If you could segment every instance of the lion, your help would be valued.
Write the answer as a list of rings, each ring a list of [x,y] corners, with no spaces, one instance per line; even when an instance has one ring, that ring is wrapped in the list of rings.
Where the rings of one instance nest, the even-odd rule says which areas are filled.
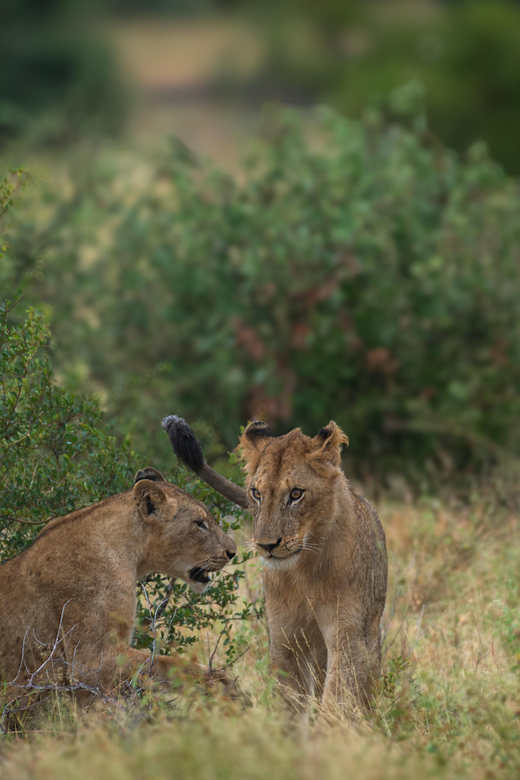
[[[178,655],[152,657],[151,652],[130,647],[137,605],[136,580],[150,573],[159,573],[184,580],[197,593],[204,591],[210,582],[211,572],[218,571],[236,556],[236,546],[218,525],[203,504],[166,480],[157,470],[148,467],[136,474],[134,488],[48,522],[29,547],[0,566],[0,676],[6,701],[21,700],[26,692],[48,691],[58,682],[78,692],[81,702],[90,700],[93,694],[109,695],[122,683],[141,673],[161,682],[171,681],[176,671],[194,676],[211,687],[203,667]],[[225,671],[215,673],[217,680],[228,687],[233,682]]]
[[[240,439],[239,450],[245,466],[246,487],[238,496],[238,505],[250,508],[253,516],[253,544],[265,563],[263,575],[272,667],[277,670],[286,696],[300,712],[306,708],[311,696],[321,697],[320,710],[326,717],[366,710],[372,698],[374,682],[380,677],[381,653],[381,620],[386,598],[387,562],[385,534],[377,514],[369,502],[352,491],[341,467],[341,449],[349,440],[333,420],[313,437],[305,436],[299,427],[280,437],[273,436],[265,422],[256,421],[246,427]],[[202,451],[192,431],[182,418],[171,416],[163,421],[177,456],[231,500],[237,501],[237,485],[229,492],[225,480],[204,463]]]

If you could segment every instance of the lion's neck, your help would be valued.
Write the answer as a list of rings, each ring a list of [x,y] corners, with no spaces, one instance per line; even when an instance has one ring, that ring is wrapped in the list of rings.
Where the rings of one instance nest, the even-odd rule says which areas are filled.
[[[346,550],[353,544],[354,536],[354,497],[348,485],[347,479],[343,476],[337,479],[330,514],[317,534],[320,538],[321,550],[321,560],[328,560],[328,565],[332,565],[332,560],[339,556],[344,558]]]
[[[137,533],[132,515],[125,503],[132,500],[125,493],[108,498],[94,505],[77,510],[69,514],[49,521],[28,549],[40,555],[43,548],[49,546],[54,549],[56,545],[70,549],[80,549],[101,560],[108,560],[110,564],[136,572],[138,563],[143,554],[141,542]]]

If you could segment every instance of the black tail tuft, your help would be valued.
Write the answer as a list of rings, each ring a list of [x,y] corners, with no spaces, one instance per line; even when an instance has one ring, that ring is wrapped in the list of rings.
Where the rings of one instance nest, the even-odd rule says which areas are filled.
[[[168,435],[174,451],[177,457],[189,468],[198,474],[204,465],[204,459],[202,449],[191,427],[186,423],[184,419],[175,415],[171,415],[163,419],[162,426]]]

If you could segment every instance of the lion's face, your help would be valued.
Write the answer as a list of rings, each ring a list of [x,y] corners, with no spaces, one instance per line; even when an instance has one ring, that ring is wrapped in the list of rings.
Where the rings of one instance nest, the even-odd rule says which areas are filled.
[[[270,436],[264,423],[252,423],[245,431],[241,440],[241,452],[246,465],[248,493],[254,521],[253,541],[258,553],[265,558],[268,565],[274,568],[287,568],[293,565],[301,554],[319,555],[323,529],[335,514],[335,496],[334,483],[342,473],[339,466],[341,445],[348,440],[335,423],[331,423],[314,438],[303,435],[299,428],[281,437]]]
[[[236,547],[232,539],[223,532],[203,504],[169,483],[142,479],[134,485],[134,496],[143,532],[146,536],[146,560],[141,567],[147,571],[156,571],[182,579],[190,585],[195,592],[203,592],[211,580],[210,573],[219,570],[236,555]]]

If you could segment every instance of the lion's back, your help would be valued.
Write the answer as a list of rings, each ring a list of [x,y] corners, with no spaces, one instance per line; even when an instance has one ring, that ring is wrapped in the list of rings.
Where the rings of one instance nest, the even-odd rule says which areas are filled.
[[[387,558],[386,537],[381,521],[375,509],[366,498],[353,493],[358,528],[356,529],[357,537],[357,544],[356,567],[358,571],[358,578],[362,584],[361,590],[365,605],[368,623],[380,619],[384,610],[386,599],[388,568]]]

